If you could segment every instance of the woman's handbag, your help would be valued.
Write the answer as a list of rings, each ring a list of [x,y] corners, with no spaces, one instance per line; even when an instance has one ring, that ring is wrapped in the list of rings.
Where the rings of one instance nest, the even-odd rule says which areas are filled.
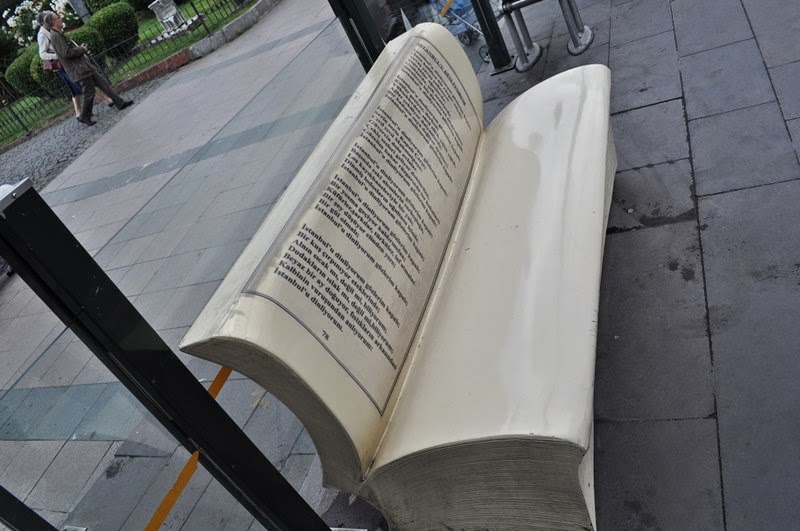
[[[57,71],[62,69],[62,66],[59,60],[56,59],[52,60],[43,60],[42,63],[43,70]]]

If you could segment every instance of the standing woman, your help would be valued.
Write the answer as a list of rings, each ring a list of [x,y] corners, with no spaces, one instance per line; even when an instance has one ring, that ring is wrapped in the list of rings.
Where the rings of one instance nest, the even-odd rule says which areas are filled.
[[[110,84],[97,70],[95,66],[88,56],[88,47],[84,44],[79,46],[63,34],[63,23],[56,13],[46,11],[42,17],[42,27],[49,32],[51,46],[67,75],[80,84],[83,92],[83,100],[80,114],[77,119],[88,126],[93,126],[96,122],[92,120],[93,104],[97,86],[112,99],[118,110],[122,110],[134,102],[124,100],[114,91]]]
[[[39,55],[43,62],[48,61],[57,60],[57,56],[51,49],[49,32],[43,27],[43,18],[48,11],[43,11],[36,17],[40,28],[37,34],[38,50]],[[80,117],[81,91],[80,86],[76,83],[72,81],[62,68],[54,70],[67,86],[71,96],[76,118]]]

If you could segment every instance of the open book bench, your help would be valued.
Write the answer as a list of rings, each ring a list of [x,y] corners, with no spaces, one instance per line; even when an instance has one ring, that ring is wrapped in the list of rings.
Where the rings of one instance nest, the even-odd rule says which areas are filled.
[[[326,484],[361,495],[380,509],[393,529],[585,529],[593,527],[592,405],[598,301],[603,244],[616,162],[609,125],[609,70],[597,65],[575,69],[545,81],[518,97],[484,131],[482,98],[476,77],[457,40],[443,27],[423,23],[389,45],[260,228],[182,342],[182,350],[242,372],[282,400],[306,426],[319,452]]]

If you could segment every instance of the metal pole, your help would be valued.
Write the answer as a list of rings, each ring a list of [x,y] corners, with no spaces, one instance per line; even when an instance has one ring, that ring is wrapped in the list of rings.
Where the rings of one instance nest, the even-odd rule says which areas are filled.
[[[512,61],[490,4],[488,0],[471,0],[472,5],[487,44],[489,48],[489,53],[492,63],[496,70],[504,70],[511,67]]]
[[[581,17],[575,1],[576,0],[568,0],[569,7],[575,22],[577,28],[583,28],[584,24]]]
[[[55,527],[50,524],[31,508],[26,505],[3,487],[0,485],[0,523],[14,531],[57,531]]]
[[[559,0],[560,7],[568,29],[572,41],[577,45],[580,39],[578,34],[579,30],[571,8],[569,5],[569,0]]]
[[[199,451],[200,460],[213,476],[266,528],[277,530],[330,530],[196,379],[69,231],[26,179],[13,186],[0,186],[0,254],[33,290],[173,436],[190,452]]]
[[[573,55],[578,55],[584,52],[589,46],[593,40],[594,36],[592,30],[588,26],[583,24],[574,0],[559,0],[560,7],[570,34],[571,41],[568,44],[568,52]]]
[[[335,15],[339,20],[364,69],[368,72],[385,46],[383,39],[379,33],[363,0],[328,0]]]
[[[522,14],[520,10],[514,12],[517,20],[517,24],[524,44],[526,49],[530,49],[533,45],[531,37],[528,30]]]

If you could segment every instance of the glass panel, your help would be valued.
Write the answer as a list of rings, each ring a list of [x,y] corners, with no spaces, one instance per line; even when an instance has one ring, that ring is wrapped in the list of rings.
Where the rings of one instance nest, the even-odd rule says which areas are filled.
[[[490,61],[487,44],[470,0],[364,0],[373,20],[383,39],[387,42],[398,36],[417,24],[424,22],[435,22],[444,26],[461,42],[476,71],[485,63]],[[496,18],[501,15],[501,0],[489,0]]]

